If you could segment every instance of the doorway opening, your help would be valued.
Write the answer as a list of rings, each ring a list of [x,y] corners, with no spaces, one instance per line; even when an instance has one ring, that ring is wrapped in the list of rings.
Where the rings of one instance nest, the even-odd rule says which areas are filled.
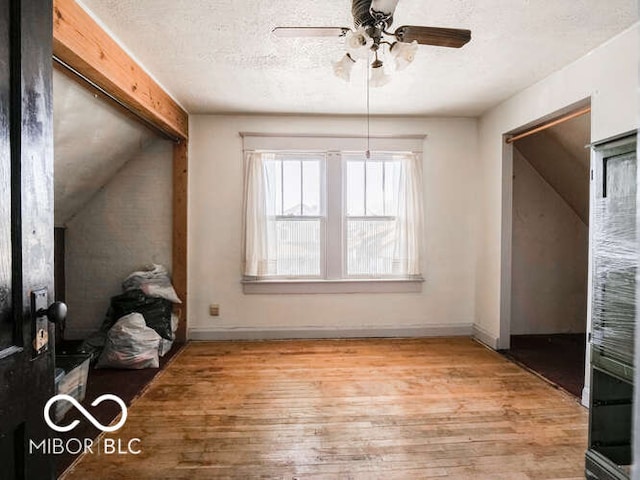
[[[130,274],[152,263],[171,268],[173,262],[172,243],[173,219],[172,195],[173,179],[173,143],[137,120],[126,115],[75,79],[55,69],[53,75],[54,168],[55,266],[56,299],[67,303],[70,309],[65,323],[56,325],[56,392],[71,395],[86,407],[104,393],[115,394],[128,405],[178,351],[178,345],[162,342],[162,356],[155,362],[143,360],[152,351],[142,351],[139,345],[129,341],[127,355],[122,349],[117,352],[123,359],[141,360],[139,365],[132,361],[130,366],[100,365],[102,347],[108,345],[107,319],[112,297],[123,294],[122,282]],[[91,407],[92,414],[102,425],[108,425],[120,412],[111,401]],[[66,441],[70,438],[95,438],[101,432],[89,422],[81,421],[74,430],[59,436]],[[82,419],[81,413],[64,402],[57,405],[69,408],[55,410],[56,419],[67,423]],[[56,458],[56,471],[60,476],[78,454],[65,452]],[[146,305],[159,306],[151,302],[133,306],[141,308]],[[171,314],[164,307],[160,314]]]
[[[577,397],[581,397],[585,379],[585,366],[588,290],[590,149],[590,114],[586,112],[514,141],[512,145],[513,170],[512,175],[510,299],[509,349],[504,352],[507,356],[544,377]]]

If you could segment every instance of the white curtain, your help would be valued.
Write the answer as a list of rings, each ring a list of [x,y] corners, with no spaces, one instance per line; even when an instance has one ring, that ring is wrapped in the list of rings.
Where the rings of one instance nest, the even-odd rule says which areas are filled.
[[[399,180],[397,211],[397,218],[393,262],[393,273],[400,275],[421,275],[421,260],[423,232],[422,226],[423,220],[422,164],[420,154],[407,154],[402,156],[400,160],[401,164]]]
[[[277,232],[275,218],[275,169],[271,168],[275,159],[275,154],[250,151],[245,154],[244,215],[243,241],[244,245],[243,272],[244,277],[258,278],[277,274]],[[423,232],[422,228],[423,218],[422,165],[420,156],[416,154],[393,155],[400,160],[400,170],[397,180],[396,222],[393,243],[392,274],[402,276],[417,276],[421,274]]]
[[[276,199],[273,193],[274,181],[266,167],[267,162],[274,159],[274,154],[249,151],[245,153],[244,214],[244,249],[243,274],[248,277],[260,277],[274,274],[276,270],[276,228],[274,220],[274,207],[268,203]]]

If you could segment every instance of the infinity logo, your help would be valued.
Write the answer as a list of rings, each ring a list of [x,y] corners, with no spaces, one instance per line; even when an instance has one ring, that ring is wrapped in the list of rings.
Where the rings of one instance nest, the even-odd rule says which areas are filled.
[[[111,400],[115,402],[120,406],[122,415],[119,421],[114,426],[105,426],[98,422],[96,418],[92,415],[74,398],[65,394],[58,394],[48,400],[44,408],[44,418],[48,426],[52,429],[58,432],[67,432],[72,430],[81,422],[77,419],[65,426],[58,426],[51,420],[50,413],[51,408],[56,401],[67,401],[73,404],[77,410],[98,429],[104,432],[112,432],[117,430],[123,426],[127,418],[127,408],[123,400],[117,396],[112,394],[105,394],[95,399],[91,404],[94,407],[106,400]]]

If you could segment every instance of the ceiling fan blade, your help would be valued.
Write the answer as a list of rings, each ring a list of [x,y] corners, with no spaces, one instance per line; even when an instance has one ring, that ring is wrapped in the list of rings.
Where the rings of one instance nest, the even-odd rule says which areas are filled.
[[[280,37],[342,37],[352,29],[345,27],[277,27],[272,30],[273,34]]]
[[[471,40],[471,31],[464,29],[440,28],[434,27],[412,26],[402,26],[397,28],[394,34],[398,41],[403,42],[410,43],[415,40],[420,44],[446,47],[459,48],[463,46]]]

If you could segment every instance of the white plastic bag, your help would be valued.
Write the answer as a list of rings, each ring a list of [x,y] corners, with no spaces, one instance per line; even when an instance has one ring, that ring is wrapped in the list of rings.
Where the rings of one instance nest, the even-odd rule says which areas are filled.
[[[167,270],[164,266],[156,264],[151,264],[143,267],[143,269],[132,273],[123,281],[122,286],[124,291],[135,289],[141,289],[148,297],[163,298],[174,303],[182,303],[178,297],[173,287]]]
[[[132,369],[159,368],[159,350],[161,338],[152,328],[147,327],[143,316],[138,313],[132,313],[119,319],[108,332],[105,346],[95,368],[115,368]]]

